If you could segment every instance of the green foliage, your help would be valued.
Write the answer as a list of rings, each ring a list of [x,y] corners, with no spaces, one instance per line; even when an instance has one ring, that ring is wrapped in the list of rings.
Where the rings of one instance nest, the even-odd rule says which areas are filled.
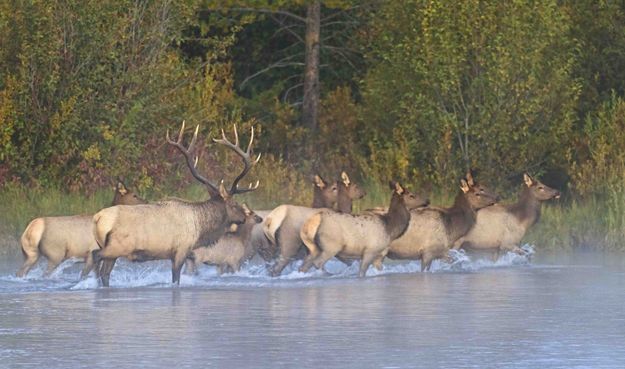
[[[385,3],[371,26],[374,40],[367,58],[371,66],[363,86],[365,118],[372,137],[382,144],[371,151],[389,150],[386,143],[399,136],[406,137],[410,168],[419,168],[436,183],[451,183],[450,179],[462,173],[466,167],[477,167],[490,178],[504,178],[529,168],[558,166],[563,164],[571,129],[579,86],[570,74],[574,64],[575,42],[569,38],[569,19],[555,1],[537,1],[492,2],[475,0],[451,3],[444,1]]]

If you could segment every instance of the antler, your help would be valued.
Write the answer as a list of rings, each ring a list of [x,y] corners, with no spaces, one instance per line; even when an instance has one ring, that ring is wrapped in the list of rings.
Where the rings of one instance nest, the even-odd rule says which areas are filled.
[[[255,165],[260,160],[261,154],[258,155],[255,160],[252,161],[250,155],[254,138],[254,127],[251,128],[251,135],[249,143],[245,152],[239,147],[239,140],[236,125],[234,125],[234,130],[235,142],[234,144],[226,138],[225,133],[222,128],[222,139],[213,139],[214,142],[224,145],[232,150],[243,159],[244,167],[241,173],[234,180],[230,189],[229,194],[232,195],[244,193],[256,190],[260,184],[258,180],[255,185],[250,184],[248,188],[239,189],[238,186],[239,181],[249,172],[253,165]]]
[[[197,169],[198,159],[199,159],[197,155],[194,156],[195,146],[197,139],[199,129],[199,125],[195,128],[194,134],[188,148],[185,148],[182,143],[185,127],[185,121],[183,121],[176,141],[170,140],[169,131],[168,129],[166,133],[166,139],[169,144],[177,148],[182,153],[186,160],[186,162],[194,178],[195,178],[200,182],[208,187],[212,195],[219,194],[219,189],[205,177],[198,173]]]

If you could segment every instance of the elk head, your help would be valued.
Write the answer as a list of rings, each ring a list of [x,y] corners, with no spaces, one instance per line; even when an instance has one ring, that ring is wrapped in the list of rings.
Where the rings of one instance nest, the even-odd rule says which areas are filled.
[[[341,181],[339,181],[339,193],[343,192],[346,193],[348,198],[352,200],[359,199],[363,198],[366,194],[366,191],[357,184],[352,182],[349,177],[344,170],[341,174]]]
[[[182,142],[185,126],[185,122],[183,121],[177,140],[173,142],[167,130],[166,139],[169,144],[175,147],[182,153],[186,160],[187,165],[195,179],[206,186],[212,201],[224,202],[226,214],[229,223],[240,224],[244,222],[246,218],[245,211],[233,198],[234,195],[248,192],[256,190],[260,184],[258,180],[254,185],[250,184],[247,188],[239,188],[238,185],[240,181],[260,159],[260,153],[253,161],[251,157],[251,152],[254,139],[254,127],[251,128],[251,134],[249,144],[244,152],[239,146],[239,139],[236,125],[234,125],[234,130],[235,142],[233,143],[227,139],[225,133],[222,128],[222,139],[212,139],[217,144],[223,145],[235,152],[243,161],[243,169],[240,174],[236,177],[228,190],[227,190],[222,181],[218,187],[197,171],[198,157],[195,152],[199,126],[197,125],[192,138],[188,147],[183,146]]]
[[[460,180],[460,187],[462,191],[464,197],[467,201],[472,209],[477,210],[494,204],[499,200],[499,196],[482,186],[475,184],[471,176],[470,180],[473,186],[464,178]]]
[[[144,204],[147,202],[135,194],[135,193],[128,189],[121,179],[115,184],[115,194],[111,205],[133,205]]]
[[[336,182],[328,183],[320,176],[316,174],[313,179],[314,186],[313,203],[312,208],[332,208],[337,201],[338,197],[338,187]]]
[[[404,203],[407,210],[411,210],[416,209],[422,207],[428,206],[430,202],[426,195],[420,194],[416,194],[409,191],[398,182],[390,181],[389,186],[393,191],[393,196],[401,197]]]
[[[560,192],[552,188],[545,185],[539,181],[533,178],[528,174],[524,172],[524,182],[528,189],[532,197],[540,201],[544,201],[549,200],[554,198],[558,199],[560,196]]]

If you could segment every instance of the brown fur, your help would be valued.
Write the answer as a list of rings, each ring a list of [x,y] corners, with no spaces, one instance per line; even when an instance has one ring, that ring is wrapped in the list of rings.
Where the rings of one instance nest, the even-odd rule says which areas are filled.
[[[218,240],[214,245],[205,247],[200,247],[192,251],[192,255],[187,262],[188,267],[190,272],[194,272],[196,263],[201,263],[218,266],[220,274],[229,270],[233,272],[239,271],[241,264],[255,256],[256,251],[255,247],[250,241],[252,230],[256,225],[262,222],[262,218],[257,215],[248,209],[246,209],[246,218],[245,223],[237,227],[236,231],[227,233]]]
[[[29,223],[21,238],[21,246],[25,261],[16,274],[19,277],[24,277],[38,260],[40,255],[44,255],[48,260],[46,275],[50,274],[63,261],[69,258],[82,258],[86,261],[80,277],[86,276],[93,267],[91,252],[99,247],[92,235],[92,215],[78,215],[73,216],[49,217],[37,218]],[[113,205],[122,204],[132,205],[146,203],[133,192],[128,190],[122,182],[117,183],[113,200]]]
[[[469,181],[461,180],[462,191],[456,196],[453,207],[447,208],[428,208],[421,210],[415,210],[411,212],[411,217],[408,229],[402,236],[392,242],[389,248],[387,256],[392,259],[407,259],[420,260],[422,272],[429,269],[433,260],[447,257],[448,250],[452,247],[454,241],[469,231],[475,223],[477,210],[494,204],[498,198],[495,194],[491,193],[481,185],[469,186]],[[380,268],[382,260],[378,259],[375,266]]]
[[[306,248],[300,236],[300,232],[305,222],[312,216],[320,212],[330,211],[331,207],[320,209],[301,207],[289,205],[282,205],[274,210],[267,218],[271,218],[274,214],[280,214],[283,220],[280,224],[272,224],[270,229],[264,228],[268,239],[274,244],[279,251],[280,255],[272,270],[272,276],[280,275],[283,269],[294,259],[304,257]],[[341,175],[341,180],[337,182],[338,189],[337,202],[339,212],[350,213],[352,208],[352,201],[363,197],[365,193],[358,185],[350,181],[346,173],[344,171]]]
[[[498,259],[500,253],[510,251],[522,254],[523,252],[519,247],[520,242],[529,228],[539,220],[542,203],[550,199],[559,197],[560,193],[525,174],[524,179],[524,185],[517,202],[509,205],[497,205],[478,211],[476,224],[469,232],[454,243],[454,249],[464,248],[470,250],[483,250],[493,252],[494,260]]]
[[[304,273],[313,265],[318,268],[322,268],[328,260],[335,256],[347,259],[361,259],[359,276],[363,277],[371,263],[381,255],[385,254],[391,241],[401,236],[405,231],[410,220],[410,210],[427,205],[429,201],[422,196],[415,195],[405,190],[400,184],[392,183],[393,192],[388,212],[382,215],[372,214],[353,215],[335,212],[324,212],[316,215],[314,223],[318,224],[315,235],[309,235],[315,241],[315,247],[309,250],[313,257],[307,259],[300,269]]]
[[[250,141],[245,152],[239,146],[238,134],[235,126],[234,131],[235,143],[229,142],[222,129],[222,138],[214,141],[234,151],[243,160],[243,169],[233,182],[229,190],[225,188],[223,182],[217,186],[197,171],[196,145],[199,126],[195,130],[194,134],[187,148],[182,144],[185,126],[183,121],[177,140],[171,140],[167,131],[167,142],[178,149],[186,159],[187,166],[196,180],[205,185],[210,197],[207,201],[194,203],[175,199],[148,205],[141,205],[133,207],[117,206],[102,210],[93,217],[94,225],[93,231],[100,250],[93,251],[95,262],[106,258],[108,267],[100,269],[100,278],[103,286],[108,286],[110,273],[115,260],[120,257],[125,257],[133,261],[168,259],[172,261],[172,283],[179,283],[181,269],[190,251],[197,247],[210,245],[217,241],[232,224],[244,223],[246,211],[233,199],[233,195],[255,190],[258,185],[244,189],[238,188],[238,183],[260,159],[260,155],[253,161],[251,157],[251,152],[255,129],[251,130]]]

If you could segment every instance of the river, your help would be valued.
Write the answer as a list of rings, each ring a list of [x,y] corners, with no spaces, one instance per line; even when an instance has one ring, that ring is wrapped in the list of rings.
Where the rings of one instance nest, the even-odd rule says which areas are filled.
[[[357,279],[357,265],[346,267],[332,260],[326,272],[299,273],[290,267],[281,278],[270,278],[264,265],[253,263],[234,275],[218,276],[214,268],[204,267],[197,276],[183,275],[180,287],[171,286],[168,262],[129,263],[121,261],[111,275],[111,288],[98,288],[94,275],[78,282],[81,265],[67,260],[51,277],[43,278],[43,261],[24,280],[12,276],[21,261],[5,259],[0,265],[0,368],[179,368],[202,367],[233,368],[249,367],[294,368],[415,368],[623,368],[625,364],[625,259],[622,255],[580,254],[542,255],[538,252],[532,260],[509,254],[497,263],[461,256],[455,265],[434,264],[434,272],[420,274],[418,262],[387,264],[383,273],[370,270],[367,278]]]

